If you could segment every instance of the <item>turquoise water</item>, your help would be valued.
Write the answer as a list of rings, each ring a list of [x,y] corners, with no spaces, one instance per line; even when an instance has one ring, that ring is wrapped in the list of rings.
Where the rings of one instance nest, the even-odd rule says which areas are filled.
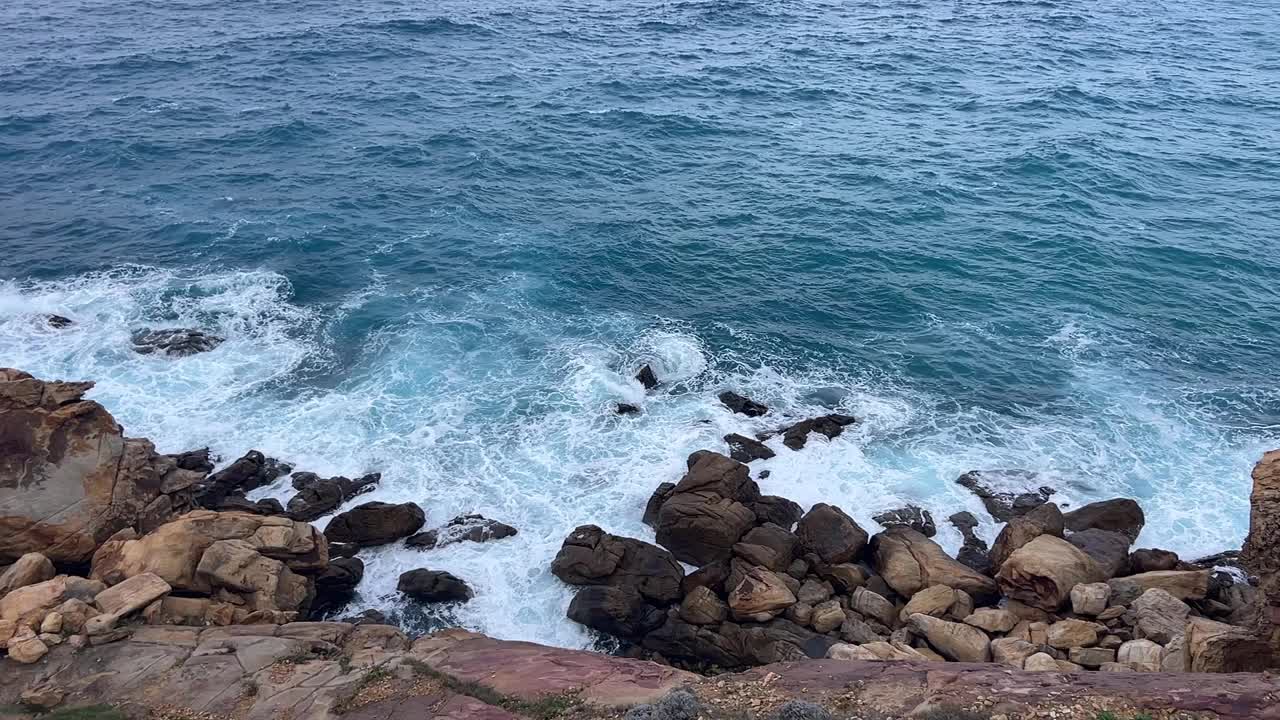
[[[520,527],[516,539],[416,553],[387,548],[371,552],[361,605],[396,610],[395,576],[416,565],[453,571],[475,585],[478,596],[450,619],[496,635],[578,646],[591,640],[562,616],[571,594],[546,572],[561,539],[581,522],[651,539],[639,514],[654,485],[677,477],[687,452],[782,422],[726,414],[713,394],[732,387],[795,417],[838,409],[865,418],[856,432],[760,463],[766,492],[839,504],[870,528],[873,514],[910,500],[940,515],[981,506],[952,481],[970,468],[1031,468],[1072,504],[1120,494],[1140,498],[1150,517],[1140,543],[1195,555],[1239,545],[1247,524],[1248,469],[1263,450],[1280,444],[1276,349],[1280,344],[1280,7],[1273,3],[1049,2],[516,2],[15,0],[0,6],[0,362],[48,376],[88,379],[131,434],[151,436],[165,452],[209,444],[229,459],[253,447],[323,474],[385,473],[374,499],[419,501],[433,525],[476,511]],[[142,325],[211,327],[229,339],[212,353],[178,360],[133,355],[128,331]],[[630,375],[651,361],[667,384],[647,396]],[[31,312],[60,312],[78,324],[58,332],[31,322]],[[644,405],[637,419],[611,414],[618,400]],[[946,525],[939,539],[954,551],[960,536]]]

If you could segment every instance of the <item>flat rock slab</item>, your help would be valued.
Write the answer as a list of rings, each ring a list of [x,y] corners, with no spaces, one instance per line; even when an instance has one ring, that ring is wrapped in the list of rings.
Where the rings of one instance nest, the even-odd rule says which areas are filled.
[[[987,664],[961,663],[873,662],[814,660],[770,665],[704,682],[719,694],[732,693],[734,686],[768,684],[774,694],[822,702],[856,693],[859,701],[881,712],[906,714],[923,705],[995,706],[1003,712],[1056,707],[1094,707],[1090,719],[1100,710],[1121,707],[1149,710],[1214,713],[1219,720],[1280,720],[1280,678],[1259,674],[1127,673],[1078,672],[1074,673],[1024,672]]]
[[[651,662],[613,657],[596,653],[555,648],[525,642],[503,641],[462,630],[448,630],[417,640],[411,653],[436,670],[459,680],[481,684],[503,695],[529,701],[556,694],[575,693],[585,703],[602,707],[624,707],[658,700],[671,690],[701,680],[699,676]]]

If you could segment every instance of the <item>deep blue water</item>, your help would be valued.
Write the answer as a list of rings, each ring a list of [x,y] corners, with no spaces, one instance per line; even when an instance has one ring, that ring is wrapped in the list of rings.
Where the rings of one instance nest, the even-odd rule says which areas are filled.
[[[1263,449],[1280,444],[1280,252],[1280,7],[1272,2],[597,2],[183,1],[12,0],[0,10],[0,363],[44,374],[98,380],[96,394],[134,434],[151,436],[167,452],[209,443],[230,458],[254,446],[323,473],[385,472],[378,499],[419,501],[434,523],[479,510],[521,527],[517,539],[420,555],[389,549],[371,553],[363,603],[392,609],[395,574],[419,564],[457,571],[480,593],[454,619],[494,634],[575,645],[588,639],[562,616],[569,595],[545,571],[564,534],[584,521],[645,538],[639,510],[653,485],[677,477],[684,455],[732,431],[765,430],[780,421],[727,415],[713,393],[732,386],[795,416],[838,408],[865,418],[858,432],[769,461],[765,491],[841,504],[861,521],[898,502],[920,502],[938,515],[981,507],[951,482],[968,468],[1036,469],[1072,504],[1118,494],[1141,498],[1150,520],[1141,542],[1196,555],[1239,544],[1247,524],[1248,469]],[[230,338],[216,352],[176,361],[132,355],[127,333],[142,324],[210,326]],[[646,360],[669,382],[647,397],[629,376]],[[78,323],[59,333],[31,322],[32,312],[60,312]],[[644,416],[621,421],[608,411],[615,401],[644,402]]]

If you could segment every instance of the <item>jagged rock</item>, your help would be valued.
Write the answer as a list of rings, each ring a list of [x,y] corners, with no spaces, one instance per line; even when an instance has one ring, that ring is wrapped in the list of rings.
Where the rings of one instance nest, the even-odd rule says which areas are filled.
[[[768,407],[762,404],[749,399],[732,391],[726,391],[719,394],[719,400],[728,408],[733,412],[745,415],[749,417],[758,417],[768,413]]]
[[[855,560],[867,543],[868,535],[858,524],[838,507],[818,502],[800,520],[796,530],[797,535],[806,551],[815,553],[824,562],[830,564],[844,563]]]
[[[996,608],[979,608],[963,619],[964,623],[978,628],[988,633],[1008,633],[1018,623],[1018,619],[1009,611]]]
[[[1134,574],[1156,571],[1165,571],[1181,569],[1181,561],[1176,553],[1160,549],[1140,549],[1132,552],[1128,559],[1128,570]]]
[[[425,524],[425,512],[415,503],[392,504],[380,502],[369,502],[357,506],[334,517],[327,526],[324,533],[329,541],[354,543],[364,547],[386,544],[415,533]]]
[[[1127,498],[1117,498],[1089,504],[1065,514],[1064,519],[1067,529],[1077,532],[1093,528],[1117,532],[1126,535],[1131,542],[1136,540],[1145,522],[1145,516],[1137,502]]]
[[[650,365],[646,364],[638,371],[635,377],[646,390],[651,390],[659,386],[659,381],[655,373]]]
[[[152,602],[169,593],[172,589],[168,583],[153,573],[140,573],[104,590],[95,597],[94,603],[102,612],[120,616],[124,616],[140,610]]]
[[[1055,611],[1065,603],[1076,584],[1097,582],[1102,579],[1102,572],[1090,557],[1063,539],[1048,535],[1040,535],[1012,553],[1000,568],[997,578],[1001,590],[1008,597],[1050,612]]]
[[[797,601],[794,595],[779,575],[762,568],[750,567],[741,581],[728,592],[728,605],[735,619],[762,622],[775,616]]]
[[[731,563],[727,559],[706,565],[685,576],[681,582],[681,594],[689,594],[695,587],[704,586],[718,594],[724,594],[726,590],[725,585],[731,571]]]
[[[771,523],[766,523],[749,530],[733,548],[734,554],[752,564],[777,572],[785,571],[795,559],[800,543],[799,538],[791,532]]]
[[[140,354],[160,353],[172,357],[182,357],[213,350],[223,342],[223,338],[197,329],[185,328],[175,328],[154,330],[145,328],[134,331],[130,336],[134,351]]]
[[[480,543],[507,538],[517,534],[516,528],[501,522],[485,518],[477,514],[454,517],[446,526],[410,536],[406,541],[406,546],[421,549],[429,549],[465,541]]]
[[[1047,502],[1054,490],[1047,487],[1039,487],[1033,491],[1016,493],[995,490],[993,485],[1012,485],[1026,487],[1037,481],[1036,473],[1023,470],[1002,470],[980,471],[975,470],[962,475],[956,482],[970,491],[981,500],[988,513],[998,521],[1007,522],[1013,518],[1022,515]]]
[[[415,569],[402,574],[397,582],[397,590],[419,601],[434,602],[468,601],[475,595],[465,582],[448,572],[423,569]]]
[[[814,605],[824,602],[829,599],[834,595],[834,590],[830,582],[813,578],[806,578],[802,583],[800,589],[796,594],[799,601]]]
[[[851,563],[841,563],[833,565],[823,565],[814,569],[823,578],[832,582],[835,589],[842,592],[848,593],[853,591],[858,587],[864,586],[869,580],[867,573],[858,565]]]
[[[881,513],[873,517],[876,522],[887,528],[895,526],[906,526],[927,537],[933,537],[937,530],[932,515],[926,510],[914,505],[908,505],[906,507]]]
[[[341,476],[325,479],[319,478],[307,479],[299,493],[290,499],[286,507],[289,516],[295,519],[310,522],[333,512],[344,502],[356,496],[373,490],[380,481],[381,473],[371,473],[354,480]]]
[[[330,561],[329,566],[322,572],[315,577],[317,600],[324,596],[331,596],[348,597],[356,588],[363,578],[364,570],[364,563],[358,558],[338,558]]]
[[[1076,619],[1066,619],[1053,623],[1048,627],[1046,636],[1047,644],[1054,648],[1066,650],[1071,648],[1088,647],[1096,645],[1099,639],[1097,626],[1093,623]]]
[[[656,546],[634,539],[610,535],[596,525],[579,526],[567,537],[552,564],[552,573],[562,581],[572,585],[609,585],[632,588],[648,600],[665,605],[679,600],[682,594],[683,570],[672,553]]]
[[[656,535],[658,543],[672,552],[679,560],[695,565],[702,565],[729,557],[735,544],[756,522],[756,516],[747,506],[735,500],[706,491],[675,493],[663,504],[658,516]]]
[[[248,492],[271,483],[291,471],[291,467],[273,458],[269,458],[254,449],[233,462],[226,468],[211,475],[197,483],[194,489],[194,499],[197,504],[208,509],[220,509],[228,498]]]
[[[0,597],[13,590],[49,580],[57,574],[51,561],[42,554],[33,552],[22,555],[16,562],[0,573]]]
[[[1064,533],[1063,517],[1056,504],[1046,502],[1028,511],[1023,515],[1010,519],[1001,531],[992,547],[990,555],[993,568],[1000,568],[1012,553],[1040,535],[1050,535],[1061,538]]]
[[[1272,450],[1264,455],[1252,470],[1252,489],[1250,499],[1250,525],[1243,549],[1243,556],[1252,570],[1259,578],[1257,608],[1254,614],[1253,625],[1260,635],[1269,641],[1275,654],[1280,657],[1280,450]]]
[[[841,638],[847,642],[859,645],[871,642],[880,641],[886,639],[866,622],[851,616],[846,616],[846,620],[842,625],[839,633]]]
[[[56,314],[46,314],[44,317],[46,324],[50,327],[56,329],[64,329],[73,325],[74,325],[74,321],[64,316]]]
[[[1186,670],[1192,672],[1234,673],[1239,672],[1260,672],[1271,666],[1273,655],[1271,647],[1267,641],[1247,629],[1235,627],[1203,618],[1192,618],[1187,625],[1185,637]]]
[[[676,484],[671,482],[662,482],[653,492],[647,502],[642,517],[642,522],[649,527],[656,527],[659,513],[663,504],[673,494]]]
[[[1126,605],[1131,603],[1149,589],[1156,588],[1162,589],[1180,600],[1197,600],[1205,598],[1208,593],[1210,570],[1195,570],[1193,571],[1158,571],[1118,578],[1113,578],[1107,581],[1112,589],[1111,605]]]
[[[760,441],[736,433],[732,433],[724,436],[724,440],[729,446],[731,458],[742,463],[748,463],[752,461],[772,458],[777,454]]]
[[[921,614],[908,617],[908,625],[913,633],[926,639],[930,646],[949,660],[961,662],[988,662],[991,658],[990,639],[985,632],[965,624],[947,621]]]
[[[621,415],[638,415],[641,411],[640,407],[632,404],[620,402],[616,404],[615,409],[616,414]]]
[[[1025,660],[1039,651],[1039,647],[1024,640],[1013,638],[999,638],[991,641],[992,661],[1018,669],[1023,669]]]
[[[802,626],[809,626],[812,621],[814,608],[812,604],[800,601],[787,608],[784,612],[783,617]]]
[[[831,414],[805,420],[783,429],[784,438],[783,442],[786,447],[798,451],[806,445],[810,432],[816,432],[823,435],[829,439],[833,439],[843,433],[845,427],[858,422],[857,418],[851,416],[839,414]]]
[[[570,603],[567,614],[569,619],[597,630],[622,638],[638,639],[665,622],[665,614],[648,602],[631,586],[610,586],[600,585],[585,587],[578,592]]]
[[[37,626],[46,614],[60,604],[70,593],[69,586],[74,579],[61,575],[46,581],[18,588],[0,598],[0,622],[8,621],[27,626]]]
[[[727,618],[729,610],[724,601],[708,588],[704,586],[697,586],[680,602],[680,617],[687,622],[698,625],[718,624]]]
[[[157,522],[190,505],[189,494],[183,489],[196,474],[179,468],[172,457],[158,455],[149,440],[124,438],[120,425],[101,405],[81,398],[94,384],[85,382],[44,382],[18,370],[0,369],[0,508],[0,563],[15,560],[27,553],[39,552],[55,564],[85,564],[98,546],[119,530]]]
[[[994,581],[951,558],[937,544],[915,531],[905,527],[894,527],[876,535],[872,540],[875,567],[888,585],[896,592],[906,598],[932,585],[941,584],[964,591],[976,599],[983,600],[995,597],[997,589]]]
[[[1162,644],[1167,644],[1176,636],[1184,633],[1191,608],[1180,600],[1161,588],[1153,588],[1146,591],[1131,604],[1136,620],[1134,625],[1137,636]]]
[[[313,586],[310,579],[293,572],[283,562],[265,556],[249,542],[244,540],[220,540],[211,544],[204,552],[196,569],[196,578],[210,587],[236,594],[242,601],[246,611],[298,610],[307,606],[313,597]]]
[[[1066,539],[1093,559],[1101,571],[1108,578],[1128,573],[1129,550],[1131,542],[1127,536],[1121,533],[1094,528],[1072,533]]]
[[[755,515],[759,523],[772,523],[786,529],[793,528],[803,515],[803,509],[795,502],[783,497],[766,495],[745,504]]]
[[[1117,651],[1117,661],[1142,672],[1160,672],[1164,654],[1164,647],[1148,639],[1138,639],[1124,642],[1119,647]]]
[[[948,519],[961,533],[963,538],[963,545],[955,558],[960,562],[983,575],[991,574],[992,565],[987,544],[974,531],[978,524],[977,520],[971,512],[963,511],[952,514]]]
[[[1085,583],[1074,586],[1071,590],[1070,595],[1073,612],[1079,615],[1097,616],[1106,610],[1111,592],[1110,586],[1105,583]]]

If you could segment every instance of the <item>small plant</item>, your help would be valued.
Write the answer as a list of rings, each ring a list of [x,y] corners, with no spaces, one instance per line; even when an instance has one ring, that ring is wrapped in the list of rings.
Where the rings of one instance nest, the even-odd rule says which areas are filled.
[[[990,720],[991,714],[986,712],[949,707],[943,707],[929,710],[919,716],[920,720]]]
[[[701,705],[694,694],[686,690],[674,690],[653,704],[644,704],[633,707],[625,714],[625,720],[695,720],[701,713]]]
[[[245,682],[244,696],[248,698],[255,698],[259,694],[260,688],[258,683],[254,679],[250,679]]]
[[[776,708],[770,716],[770,720],[832,720],[832,714],[825,708],[815,703],[799,700],[791,700]]]
[[[389,679],[393,677],[393,673],[389,670],[383,667],[374,667],[367,671],[360,681],[361,688]]]

